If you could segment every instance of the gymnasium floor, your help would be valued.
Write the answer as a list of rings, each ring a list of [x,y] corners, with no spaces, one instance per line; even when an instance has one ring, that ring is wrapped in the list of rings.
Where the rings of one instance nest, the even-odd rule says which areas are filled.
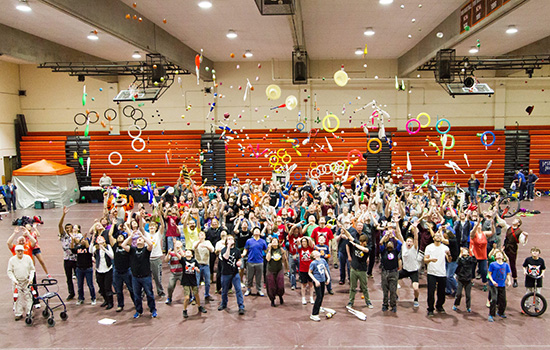
[[[486,294],[481,290],[477,281],[472,293],[473,305],[471,314],[451,311],[452,301],[448,298],[445,304],[447,315],[437,315],[429,320],[426,316],[426,278],[421,279],[420,309],[412,309],[412,290],[406,281],[400,292],[397,314],[381,313],[381,298],[380,273],[375,273],[374,284],[369,279],[369,290],[375,309],[363,308],[369,319],[363,323],[345,310],[348,293],[347,286],[334,285],[335,295],[326,297],[323,305],[336,309],[338,313],[330,320],[324,319],[318,324],[309,320],[312,305],[302,306],[298,290],[292,292],[288,287],[284,305],[272,309],[267,298],[251,296],[245,298],[247,313],[243,316],[238,316],[235,297],[230,295],[228,312],[217,312],[217,306],[220,296],[215,294],[216,301],[207,306],[208,313],[198,317],[196,307],[190,306],[190,317],[184,321],[181,312],[181,286],[176,289],[173,306],[167,306],[157,297],[158,319],[151,319],[147,310],[137,321],[132,318],[134,311],[129,304],[122,313],[103,310],[99,305],[91,306],[87,288],[85,294],[88,303],[77,307],[74,300],[68,303],[69,319],[63,323],[56,312],[57,325],[51,329],[38,312],[33,327],[26,327],[23,321],[15,322],[13,318],[11,285],[5,273],[10,252],[5,248],[0,250],[0,268],[2,272],[0,302],[0,347],[12,349],[134,349],[138,348],[157,349],[185,348],[190,349],[454,349],[550,349],[549,311],[539,319],[521,315],[519,302],[524,291],[523,278],[519,277],[520,287],[516,289],[508,288],[508,320],[497,319],[492,325],[487,322]],[[60,281],[59,290],[63,297],[67,296],[62,264],[62,253],[57,237],[57,226],[61,213],[61,208],[46,210],[18,210],[16,215],[41,215],[45,223],[40,229],[42,236],[39,241],[44,257],[52,275]],[[536,245],[542,248],[542,257],[547,259],[550,236],[545,226],[550,224],[550,217],[545,212],[550,206],[548,197],[524,203],[524,208],[541,210],[542,214],[524,218],[524,230],[530,233],[528,245],[521,248],[518,257],[518,266],[528,254],[530,247]],[[86,231],[101,212],[101,204],[80,204],[72,207],[65,222],[80,223]],[[12,231],[11,220],[17,216],[9,213],[0,224],[3,240],[7,239]],[[116,324],[108,326],[98,324],[98,320],[106,318],[116,319]],[[163,283],[166,289],[168,271],[165,265]],[[39,279],[46,276],[39,265],[37,269]],[[355,304],[358,309],[362,303],[358,293]],[[337,272],[333,270],[333,280],[338,281]]]

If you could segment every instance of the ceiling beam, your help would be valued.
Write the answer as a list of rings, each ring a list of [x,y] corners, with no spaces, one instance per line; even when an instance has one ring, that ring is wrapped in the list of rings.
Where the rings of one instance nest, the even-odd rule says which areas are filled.
[[[550,54],[550,36],[539,40],[530,44],[524,46],[520,48],[507,53],[505,56],[522,56],[533,55]],[[506,77],[514,73],[518,73],[518,70],[498,70],[496,73],[496,77]]]
[[[19,30],[2,24],[0,24],[0,54],[5,54],[15,58],[35,63],[48,62],[65,62],[104,61],[104,59],[78,51],[73,49],[42,38]]]
[[[490,25],[499,19],[531,0],[513,0],[498,9],[479,23],[474,26],[468,31],[460,34],[460,13],[461,7],[455,10],[432,31],[425,36],[420,42],[402,56],[398,58],[398,72],[399,76],[406,76],[414,71],[420,66],[435,56],[437,52],[441,49],[453,48],[462,42]],[[435,35],[439,32],[445,33],[442,40]]]
[[[107,33],[133,45],[144,51],[151,53],[159,53],[166,57],[169,61],[191,72],[195,72],[195,56],[197,52],[163,29],[150,20],[143,16],[141,22],[125,19],[126,14],[136,14],[137,11],[118,0],[103,0],[85,1],[63,0],[38,0],[58,10],[82,21],[99,31]],[[199,76],[203,79],[211,79],[211,74],[202,69]],[[213,67],[213,62],[204,56],[202,65]]]
[[[289,16],[290,27],[293,38],[294,48],[302,51],[306,51],[305,35],[303,21],[302,11],[301,4],[301,0],[295,0],[295,12],[293,16]]]

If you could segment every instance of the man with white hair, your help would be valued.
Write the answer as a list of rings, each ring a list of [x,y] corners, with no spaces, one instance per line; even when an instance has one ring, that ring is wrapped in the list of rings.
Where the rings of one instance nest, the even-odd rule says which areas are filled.
[[[15,245],[15,251],[16,255],[10,258],[8,264],[7,273],[13,284],[13,288],[14,300],[17,296],[14,307],[16,321],[22,319],[24,314],[28,314],[32,308],[33,300],[30,289],[35,273],[35,268],[31,258],[27,255],[24,254],[24,245]]]

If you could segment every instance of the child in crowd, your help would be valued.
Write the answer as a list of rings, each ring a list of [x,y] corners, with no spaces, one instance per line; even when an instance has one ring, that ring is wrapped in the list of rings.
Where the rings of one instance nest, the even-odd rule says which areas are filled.
[[[182,248],[183,245],[181,241],[177,240],[174,243],[174,249],[169,249],[167,253],[164,258],[165,262],[169,263],[170,269],[170,276],[168,288],[168,295],[165,303],[169,305],[172,303],[172,299],[173,293],[178,281],[182,282],[183,267],[180,260],[185,254]]]
[[[319,236],[318,239],[318,243],[319,244],[315,245],[315,250],[319,251],[321,258],[325,260],[327,263],[327,265],[331,255],[330,252],[330,248],[326,243],[326,237],[324,236]],[[331,283],[329,281],[326,285],[327,289],[327,292],[332,295],[334,294]],[[330,271],[328,271],[329,273],[330,275]]]
[[[319,314],[324,296],[325,283],[330,282],[330,276],[328,271],[329,269],[328,264],[325,260],[320,257],[319,251],[313,251],[311,255],[313,260],[310,264],[308,274],[314,284],[315,288],[316,297],[310,319],[319,323],[320,319]]]
[[[490,313],[488,319],[489,322],[493,323],[498,303],[498,315],[502,318],[507,318],[505,313],[506,305],[506,285],[510,286],[512,285],[511,272],[510,266],[504,260],[504,255],[501,251],[497,251],[495,254],[496,261],[490,264],[488,271],[489,289],[491,294]]]
[[[191,294],[194,295],[196,303],[198,307],[199,313],[207,313],[207,311],[200,303],[200,298],[198,290],[196,273],[200,271],[197,260],[193,258],[193,254],[191,250],[186,250],[185,255],[180,261],[183,270],[181,282],[183,286],[184,292],[183,318],[188,318],[187,308],[190,302]]]
[[[473,270],[476,265],[477,261],[474,256],[470,256],[469,251],[466,247],[462,247],[461,250],[460,255],[457,261],[456,277],[457,281],[457,290],[454,304],[452,308],[455,311],[457,311],[461,301],[462,295],[463,288],[465,293],[466,299],[466,304],[467,312],[470,313],[471,311],[471,293]]]
[[[528,292],[533,292],[540,293],[542,288],[542,281],[544,276],[545,268],[545,264],[544,260],[540,256],[540,249],[537,247],[533,247],[531,250],[531,256],[525,259],[523,265],[523,269],[525,277],[525,286]]]

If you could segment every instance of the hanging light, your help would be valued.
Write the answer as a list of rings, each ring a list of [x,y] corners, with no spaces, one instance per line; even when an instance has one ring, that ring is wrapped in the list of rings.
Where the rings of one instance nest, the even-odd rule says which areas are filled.
[[[28,1],[26,0],[19,0],[19,2],[16,7],[17,10],[24,12],[28,12],[32,11],[32,8],[28,5]]]
[[[245,55],[246,58],[250,58],[254,55],[253,54],[250,50],[246,50],[244,55]]]
[[[479,52],[479,50],[476,46],[472,46],[469,51],[470,54],[475,54]]]
[[[518,29],[514,26],[516,25],[512,25],[508,26],[508,27],[506,31],[507,34],[514,34],[518,32]]]
[[[91,31],[89,35],[86,37],[90,40],[94,40],[93,41],[100,39],[99,38],[97,34],[98,32],[95,30]]]
[[[198,6],[203,9],[208,9],[212,7],[212,1],[208,0],[201,0],[200,2],[199,0]]]
[[[367,36],[373,36],[375,33],[374,29],[371,27],[367,27],[365,31],[364,30],[364,35]]]
[[[234,39],[237,38],[238,35],[237,34],[234,30],[230,29],[226,35],[226,37],[230,39]]]
[[[132,58],[137,59],[138,59],[142,58],[141,53],[140,55],[139,51],[134,51],[133,55],[132,53]]]
[[[393,3],[393,0],[379,0],[379,3],[383,5],[387,5]]]
[[[355,51],[355,54],[358,55],[362,55],[364,53],[363,49],[359,48],[358,47]]]

